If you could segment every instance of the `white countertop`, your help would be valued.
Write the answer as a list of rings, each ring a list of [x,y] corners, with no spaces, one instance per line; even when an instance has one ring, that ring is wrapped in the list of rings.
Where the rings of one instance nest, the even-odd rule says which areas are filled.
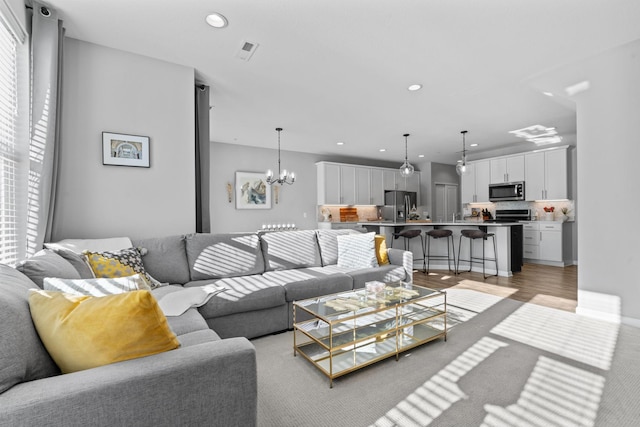
[[[367,225],[377,226],[394,227],[417,226],[474,226],[497,227],[508,227],[518,225],[523,225],[520,223],[486,223],[478,221],[468,221],[446,222],[431,222],[427,223],[421,222],[400,222],[370,221],[365,222],[358,222],[358,225],[366,226]]]

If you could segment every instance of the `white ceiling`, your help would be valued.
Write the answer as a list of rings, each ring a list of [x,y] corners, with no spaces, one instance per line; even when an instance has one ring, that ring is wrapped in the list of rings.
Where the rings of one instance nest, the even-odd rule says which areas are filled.
[[[532,82],[547,71],[640,38],[640,0],[213,0],[52,0],[47,3],[59,10],[69,37],[193,67],[199,80],[211,86],[211,140],[218,142],[277,148],[276,126],[283,127],[281,149],[324,154],[336,154],[400,162],[404,156],[404,133],[409,133],[409,161],[418,162],[417,154],[425,154],[424,160],[454,164],[461,149],[460,130],[468,129],[467,142],[481,145],[470,149],[470,157],[479,150],[491,150],[522,143],[507,132],[534,124],[554,126],[567,142],[575,142],[575,112],[566,101],[560,103],[533,88]],[[227,17],[230,26],[220,31],[205,24],[206,14],[216,11]],[[234,57],[244,40],[260,44],[249,62]],[[423,90],[410,93],[406,88],[413,83],[423,84]]]

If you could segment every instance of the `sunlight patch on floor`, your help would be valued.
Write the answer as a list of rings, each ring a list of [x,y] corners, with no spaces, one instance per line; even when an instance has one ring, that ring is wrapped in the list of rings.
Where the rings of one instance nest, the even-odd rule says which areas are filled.
[[[487,414],[481,427],[544,426],[556,427],[567,426],[594,426],[604,387],[605,380],[602,376],[541,356],[538,360],[535,367],[524,388],[516,404],[505,407],[493,405],[484,405]]]
[[[614,323],[582,316],[559,310],[532,304],[525,304],[491,330],[491,333],[523,343],[580,362],[602,369],[609,370],[618,336],[619,325]]]
[[[508,346],[508,344],[485,336],[450,363],[401,402],[372,425],[376,427],[412,427],[427,426],[435,419],[455,403],[467,397],[457,384],[460,379],[489,357],[500,348]]]

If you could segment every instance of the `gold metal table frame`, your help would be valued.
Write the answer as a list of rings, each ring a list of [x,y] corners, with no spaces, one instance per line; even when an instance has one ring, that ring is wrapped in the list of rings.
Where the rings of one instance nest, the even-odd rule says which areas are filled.
[[[403,282],[387,283],[383,291],[375,293],[360,289],[293,302],[294,356],[299,353],[329,378],[331,389],[336,378],[395,355],[397,361],[400,353],[439,338],[447,339],[446,306],[446,292]]]

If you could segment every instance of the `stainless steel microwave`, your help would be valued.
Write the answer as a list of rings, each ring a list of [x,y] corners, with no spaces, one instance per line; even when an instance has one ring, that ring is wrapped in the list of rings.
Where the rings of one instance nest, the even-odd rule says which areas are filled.
[[[522,182],[515,182],[495,184],[489,184],[489,200],[493,202],[502,201],[518,201],[525,200],[525,182],[521,181]]]

